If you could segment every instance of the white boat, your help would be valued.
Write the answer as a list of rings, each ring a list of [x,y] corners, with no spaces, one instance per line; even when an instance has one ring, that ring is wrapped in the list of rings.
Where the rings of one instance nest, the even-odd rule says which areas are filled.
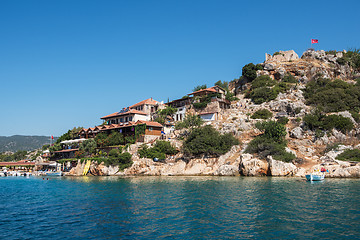
[[[62,176],[62,172],[60,171],[58,172],[46,172],[46,176]]]
[[[307,175],[306,174],[306,179],[309,181],[320,181],[324,180],[325,176],[325,174],[323,173],[312,173]]]

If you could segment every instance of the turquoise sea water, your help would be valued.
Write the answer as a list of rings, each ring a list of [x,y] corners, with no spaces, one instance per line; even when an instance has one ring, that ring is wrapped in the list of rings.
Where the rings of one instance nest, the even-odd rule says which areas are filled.
[[[316,239],[360,239],[360,179],[327,179],[323,182],[310,183],[298,178],[276,178],[266,177],[262,178],[240,177],[139,177],[129,178],[107,177],[61,177],[44,180],[39,177],[2,177],[0,181],[0,239]]]

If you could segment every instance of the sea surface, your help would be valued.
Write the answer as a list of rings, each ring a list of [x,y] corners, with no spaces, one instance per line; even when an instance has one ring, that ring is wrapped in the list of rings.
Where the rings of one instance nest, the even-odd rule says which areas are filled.
[[[53,177],[48,180],[41,177],[1,177],[0,182],[0,239],[360,239],[360,179],[326,179],[322,182],[307,182],[301,178],[249,177],[135,177],[131,178],[109,177]]]

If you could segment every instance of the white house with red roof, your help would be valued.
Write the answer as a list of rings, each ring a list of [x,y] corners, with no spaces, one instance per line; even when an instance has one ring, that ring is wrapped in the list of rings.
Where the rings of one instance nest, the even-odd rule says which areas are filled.
[[[149,115],[144,112],[137,110],[129,108],[123,108],[121,111],[110,114],[100,118],[105,121],[106,121],[108,125],[113,124],[117,124],[131,122],[135,122],[141,120],[145,121],[149,121],[150,119],[150,115]]]

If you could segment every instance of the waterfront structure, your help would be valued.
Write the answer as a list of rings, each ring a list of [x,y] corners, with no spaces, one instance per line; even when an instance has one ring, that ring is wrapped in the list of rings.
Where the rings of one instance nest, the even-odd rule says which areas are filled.
[[[22,161],[12,162],[0,162],[0,168],[4,168],[5,167],[11,170],[21,170],[19,169],[27,170],[31,170],[35,167],[35,163],[34,161],[26,160],[20,160]]]
[[[194,113],[200,116],[203,120],[207,121],[211,121],[218,120],[220,116],[221,111],[230,108],[231,102],[226,99],[226,90],[218,86],[214,86],[209,88],[203,89],[187,94],[187,97],[182,97],[184,98],[174,100],[166,104],[167,105],[177,109],[177,112],[173,116],[174,121],[183,121],[186,115],[192,107],[192,104],[200,102],[202,98],[208,97],[212,99],[208,100],[210,101],[204,109],[194,109]]]

